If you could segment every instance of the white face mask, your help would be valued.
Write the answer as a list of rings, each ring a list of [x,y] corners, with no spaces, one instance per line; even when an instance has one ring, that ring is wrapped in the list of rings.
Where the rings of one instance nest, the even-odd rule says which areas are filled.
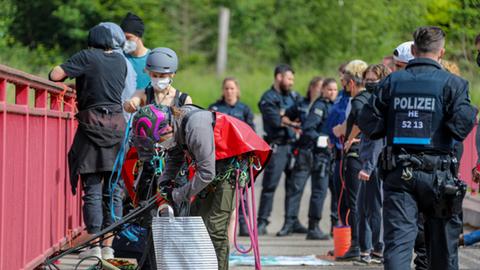
[[[166,77],[164,78],[151,78],[151,82],[154,89],[161,91],[165,90],[171,83],[172,82],[171,78]]]
[[[129,54],[133,52],[137,49],[137,45],[135,41],[129,40],[127,40],[124,45],[123,47],[123,51],[127,54]]]

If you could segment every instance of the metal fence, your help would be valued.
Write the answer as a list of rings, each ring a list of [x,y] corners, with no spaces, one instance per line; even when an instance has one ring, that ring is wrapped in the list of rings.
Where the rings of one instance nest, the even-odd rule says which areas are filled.
[[[74,118],[75,94],[71,88],[4,66],[0,64],[0,269],[31,269],[38,265],[47,256],[82,228],[81,207],[81,196],[72,197],[67,170],[67,152],[71,144],[76,127]]]

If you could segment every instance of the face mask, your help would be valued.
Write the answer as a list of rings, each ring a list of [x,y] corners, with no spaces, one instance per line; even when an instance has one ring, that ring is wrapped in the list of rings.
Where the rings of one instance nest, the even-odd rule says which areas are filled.
[[[480,67],[480,51],[477,55],[476,61],[478,66]]]
[[[168,77],[164,78],[151,78],[151,80],[153,87],[157,90],[162,91],[166,89],[171,83],[173,81],[169,78]]]
[[[368,82],[370,83],[365,83],[365,87],[368,92],[373,93],[375,90],[378,84],[379,83]]]
[[[137,47],[137,46],[136,42],[131,40],[127,40],[124,45],[123,50],[126,54],[129,54],[135,51]]]

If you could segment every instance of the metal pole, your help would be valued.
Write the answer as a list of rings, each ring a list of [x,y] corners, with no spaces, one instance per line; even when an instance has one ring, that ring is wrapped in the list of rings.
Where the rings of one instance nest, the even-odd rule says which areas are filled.
[[[221,7],[219,15],[219,37],[218,41],[217,62],[217,76],[221,76],[225,73],[227,61],[227,48],[228,40],[229,22],[230,12],[228,8]]]

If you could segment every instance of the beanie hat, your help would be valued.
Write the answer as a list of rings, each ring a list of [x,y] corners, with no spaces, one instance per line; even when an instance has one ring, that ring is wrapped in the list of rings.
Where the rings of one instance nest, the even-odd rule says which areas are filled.
[[[130,33],[136,35],[134,36],[142,37],[144,32],[144,24],[141,18],[138,16],[130,12],[128,12],[125,18],[122,20],[121,25],[122,30],[126,33]]]

